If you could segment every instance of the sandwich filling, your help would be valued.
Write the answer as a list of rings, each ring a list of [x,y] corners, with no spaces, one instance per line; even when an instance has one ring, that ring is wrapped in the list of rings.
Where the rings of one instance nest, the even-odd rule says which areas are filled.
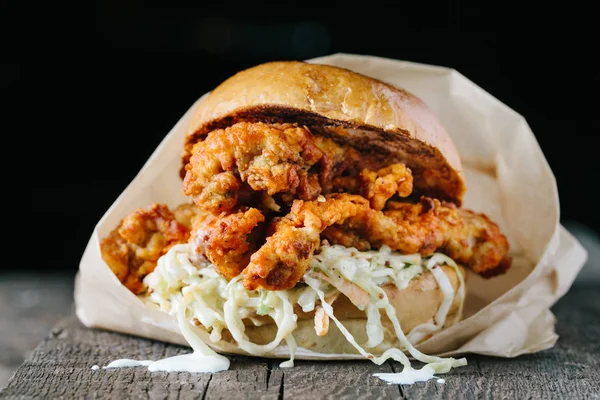
[[[224,129],[215,130],[190,145],[182,191],[194,201],[171,210],[166,205],[154,204],[127,217],[101,243],[102,256],[117,276],[130,290],[186,323],[180,329],[190,337],[189,321],[206,329],[212,342],[233,341],[248,354],[267,355],[284,343],[288,346],[292,364],[296,345],[293,334],[299,319],[314,318],[316,336],[328,335],[332,322],[357,352],[379,364],[392,357],[410,367],[405,351],[429,365],[432,371],[443,372],[465,361],[426,356],[413,346],[449,324],[446,318],[456,295],[460,304],[457,319],[461,316],[464,288],[458,263],[485,277],[502,273],[510,267],[509,244],[499,227],[485,215],[461,208],[451,202],[433,198],[420,191],[419,181],[413,179],[413,171],[395,155],[355,148],[334,135],[315,134],[307,127],[294,124],[276,124],[240,122]],[[432,322],[413,327],[406,337],[386,288],[400,290],[425,273],[432,273],[444,298]],[[360,344],[334,314],[332,303],[346,297],[367,319],[367,340]],[[249,339],[245,326],[259,326],[267,323],[276,323],[277,332],[270,342],[258,343]],[[461,282],[456,294],[443,268],[455,268]]]
[[[338,245],[322,245],[318,255],[313,258],[303,278],[304,283],[286,291],[246,290],[240,276],[229,280],[222,276],[205,259],[195,258],[190,244],[182,244],[172,247],[158,262],[158,267],[143,280],[149,290],[142,298],[149,304],[177,317],[179,315],[180,330],[194,336],[196,342],[200,340],[190,329],[190,324],[202,327],[209,333],[209,342],[216,343],[222,340],[233,341],[244,351],[254,356],[269,356],[285,341],[291,358],[280,366],[292,367],[297,347],[293,334],[300,316],[313,315],[316,334],[320,336],[327,335],[331,320],[358,354],[379,365],[391,358],[411,369],[410,362],[403,350],[407,351],[416,359],[423,362],[436,373],[443,373],[466,363],[464,359],[443,358],[424,355],[413,346],[438,330],[458,322],[461,316],[464,298],[464,284],[461,271],[453,260],[439,252],[424,258],[418,254],[402,255],[385,246],[379,251],[363,251]],[[443,300],[432,321],[414,327],[406,336],[385,288],[389,285],[399,290],[406,289],[412,280],[427,272],[432,273],[443,295]],[[334,313],[333,303],[341,296],[346,296],[358,310],[363,311],[367,317],[366,330],[367,342],[359,343]],[[266,344],[253,343],[245,333],[247,326],[260,326],[266,323],[274,323],[278,327],[275,336]],[[459,280],[456,292],[441,265],[454,269]],[[394,340],[384,344],[386,328],[382,322],[382,314],[389,319]],[[449,311],[455,299],[460,304],[453,320],[447,321]],[[384,349],[381,355],[373,355],[373,349]]]

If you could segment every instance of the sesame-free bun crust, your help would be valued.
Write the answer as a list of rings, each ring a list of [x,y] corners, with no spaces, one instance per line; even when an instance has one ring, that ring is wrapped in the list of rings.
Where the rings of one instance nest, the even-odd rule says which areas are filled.
[[[212,91],[199,105],[192,120],[186,140],[183,158],[186,163],[193,145],[212,130],[229,126],[241,121],[254,122],[291,122],[306,126],[314,133],[329,136],[337,140],[348,143],[365,153],[374,152],[387,154],[392,162],[403,162],[412,169],[415,179],[415,187],[418,193],[455,202],[460,206],[465,189],[460,159],[451,138],[433,113],[420,99],[404,90],[378,80],[338,67],[294,61],[265,63],[242,71],[226,80]]]

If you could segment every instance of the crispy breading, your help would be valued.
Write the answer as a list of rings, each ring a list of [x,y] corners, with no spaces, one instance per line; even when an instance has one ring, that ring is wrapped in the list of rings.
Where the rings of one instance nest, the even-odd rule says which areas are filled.
[[[413,178],[411,170],[401,163],[396,163],[374,171],[364,167],[360,173],[356,175],[336,176],[332,179],[334,191],[355,194],[360,194],[369,200],[372,208],[378,210],[384,209],[389,199],[396,194],[401,197],[407,197],[412,193],[413,187]]]
[[[371,207],[376,210],[382,210],[390,198],[396,194],[402,197],[407,197],[412,193],[413,187],[413,178],[410,169],[400,162],[372,172],[368,169],[363,169],[360,175],[361,191],[364,196],[369,199]]]
[[[388,202],[388,210],[383,211],[384,220],[380,214],[373,214],[366,220],[350,220],[343,227],[356,236],[358,232],[366,232],[365,238],[373,247],[378,248],[384,244],[405,254],[418,253],[426,257],[436,251],[443,252],[456,261],[468,267],[477,273],[488,277],[502,273],[510,267],[509,244],[499,227],[484,214],[456,207],[453,203],[445,202],[422,196],[419,203]],[[338,243],[335,236],[329,237],[326,232],[323,236],[333,243]],[[389,225],[388,219],[393,220],[394,226]],[[367,227],[360,225],[366,223]]]
[[[346,218],[355,216],[365,209],[369,209],[369,202],[361,196],[345,194],[333,194],[327,196],[325,201],[306,201],[298,200],[294,201],[290,213],[283,218],[277,220],[271,229],[274,233],[268,237],[265,244],[256,252],[252,256],[248,265],[244,270],[244,286],[250,290],[265,288],[271,290],[282,290],[294,287],[306,271],[315,250],[319,245],[321,232],[326,228],[336,223],[343,223]]]
[[[143,291],[142,279],[155,269],[158,258],[164,254],[174,245],[187,242],[192,221],[202,212],[194,205],[184,204],[176,208],[172,213],[165,204],[152,204],[147,210],[139,209],[124,218],[116,229],[100,242],[101,256],[120,280],[133,292],[137,294]]]
[[[456,261],[466,265],[476,273],[488,278],[494,276],[504,273],[509,269],[512,263],[512,258],[508,255],[510,247],[507,239],[498,226],[483,213],[478,213],[465,209],[458,208],[458,212],[463,224],[460,233],[449,236],[443,251]]]
[[[270,195],[283,192],[305,199],[313,199],[321,193],[318,179],[308,177],[308,170],[322,159],[323,154],[315,144],[308,129],[290,124],[271,124],[242,122],[227,128],[213,131],[208,136],[193,147],[192,155],[187,165],[183,186],[185,194],[192,197],[195,203],[204,209],[216,213],[233,209],[239,202],[238,193],[241,187],[241,182],[246,182],[253,191],[265,191]]]
[[[265,220],[263,215],[257,208],[251,208],[231,214],[216,216],[208,213],[204,218],[199,218],[194,225],[190,242],[194,244],[196,252],[206,257],[220,274],[230,279],[238,276],[249,262],[250,256],[255,249],[258,241],[256,237],[250,236],[258,225]]]
[[[404,164],[398,163],[379,168],[385,161],[379,156],[364,157],[356,150],[348,146],[342,146],[331,139],[313,135],[307,128],[289,124],[273,124],[240,122],[227,128],[210,132],[204,140],[197,143],[192,150],[192,155],[187,166],[183,185],[185,194],[191,197],[198,206],[215,214],[234,209],[237,205],[260,206],[263,210],[274,209],[274,195],[278,194],[279,202],[289,206],[295,199],[314,200],[321,194],[340,191],[361,194],[370,199],[374,208],[383,209],[387,200],[397,193],[404,198],[412,192],[412,173]],[[252,192],[262,192],[260,196],[252,196]],[[266,199],[267,203],[261,205],[261,201]]]
[[[328,238],[329,242],[346,247],[353,247],[360,251],[366,251],[372,248],[371,244],[359,232],[355,231],[344,225],[332,225],[324,230],[321,235],[322,238]]]
[[[426,257],[437,251],[447,253],[451,258],[481,274],[487,275],[504,270],[510,263],[508,242],[497,226],[486,217],[472,212],[461,210],[450,203],[442,203],[436,199],[422,197],[420,203],[393,203],[393,210],[381,211],[372,209],[368,201],[363,196],[346,194],[327,195],[326,201],[295,201],[289,214],[275,223],[272,234],[258,251],[252,255],[250,263],[244,271],[244,283],[247,289],[265,288],[271,290],[289,289],[295,285],[305,272],[322,236],[334,244],[344,244],[357,243],[357,238],[361,237],[375,248],[387,245],[393,250],[406,254],[419,253]],[[333,225],[340,225],[352,234],[347,241],[340,230],[326,230]],[[361,241],[361,247],[366,243]]]

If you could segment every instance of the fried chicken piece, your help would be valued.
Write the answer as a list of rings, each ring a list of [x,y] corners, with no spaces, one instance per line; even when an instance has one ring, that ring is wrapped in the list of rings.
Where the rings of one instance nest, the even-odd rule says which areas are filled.
[[[252,197],[252,192],[264,192],[273,200],[273,195],[279,194],[282,202],[289,206],[295,199],[314,200],[321,194],[342,191],[361,194],[372,200],[373,208],[382,209],[389,198],[396,193],[405,198],[412,190],[412,174],[404,164],[395,164],[380,168],[388,162],[381,156],[364,156],[351,146],[338,144],[332,139],[313,134],[305,127],[300,127],[294,124],[275,124],[239,122],[227,128],[210,132],[205,139],[195,144],[186,169],[183,186],[185,194],[191,197],[198,206],[215,214],[233,209],[238,205],[256,206],[263,196]],[[273,203],[264,204],[263,210],[273,209]]]
[[[199,209],[195,204],[191,203],[186,203],[178,206],[172,211],[175,218],[177,222],[185,226],[186,228],[191,229],[196,219],[199,218],[205,214],[205,212]]]
[[[413,178],[410,169],[400,162],[375,171],[371,171],[365,168],[360,175],[360,180],[362,187],[362,193],[370,202],[371,207],[376,210],[382,210],[385,206],[388,200],[397,193],[401,197],[407,197],[412,193],[413,187]]]
[[[503,235],[498,226],[484,214],[462,209],[458,210],[464,224],[462,234],[468,237],[466,241],[463,239],[450,238],[444,250],[450,257],[458,261],[465,260],[464,263],[470,267],[475,273],[487,278],[505,273],[511,266],[513,258],[508,255],[510,247],[507,238]]]
[[[264,288],[270,290],[283,290],[292,288],[304,274],[312,258],[314,252],[320,244],[320,234],[326,228],[336,223],[343,223],[347,218],[356,216],[369,209],[369,202],[361,196],[345,194],[333,194],[327,196],[325,202],[319,201],[306,201],[298,200],[294,201],[289,214],[285,217],[274,220],[274,225],[270,228],[274,233],[268,237],[265,244],[256,252],[252,256],[248,265],[244,270],[244,285],[249,290]]]
[[[502,234],[498,226],[484,214],[458,208],[453,204],[422,196],[420,203],[415,204],[396,202],[390,202],[388,211],[384,211],[385,215],[393,219],[407,234],[418,238],[422,244],[419,252],[425,256],[437,250],[443,252],[456,261],[467,266],[475,272],[485,277],[491,277],[505,272],[510,267],[512,259],[508,256],[509,246],[507,238]]]
[[[249,209],[226,215],[216,216],[208,213],[204,218],[199,218],[194,225],[191,241],[195,246],[196,253],[204,255],[213,265],[220,274],[230,279],[238,276],[249,262],[251,253],[256,249],[257,238],[255,237],[260,231],[253,231],[264,219],[263,214],[256,208]],[[253,232],[255,236],[250,236]]]
[[[412,193],[413,187],[413,178],[411,170],[402,163],[395,163],[375,171],[365,168],[357,176],[337,176],[333,178],[333,187],[335,191],[343,192],[362,195],[369,200],[372,208],[376,210],[380,210],[384,209],[387,202],[391,197],[397,194],[401,197],[407,197]]]
[[[358,244],[360,250],[367,250],[366,242],[377,248],[384,244],[405,254],[419,253],[423,256],[428,256],[437,251],[445,253],[457,262],[466,266],[482,276],[489,277],[505,272],[511,266],[511,259],[508,255],[509,245],[507,238],[502,234],[498,226],[485,215],[457,207],[452,203],[444,202],[422,196],[419,203],[389,202],[386,210],[381,213],[370,213],[370,219],[351,219],[339,227],[333,227],[323,232],[323,237],[328,239],[331,243],[345,245]],[[363,237],[365,241],[359,241]]]
[[[406,254],[419,253],[425,257],[436,251],[441,251],[486,277],[505,270],[510,266],[507,240],[500,232],[498,227],[486,217],[470,212],[463,212],[450,203],[442,204],[439,200],[422,197],[420,203],[390,203],[394,209],[384,212],[372,209],[368,201],[363,196],[347,194],[333,194],[327,196],[325,202],[313,201],[295,201],[289,214],[275,223],[272,234],[258,251],[252,255],[250,262],[244,271],[244,284],[248,290],[260,288],[271,290],[280,290],[292,288],[305,272],[315,251],[319,245],[321,235],[336,245],[341,238],[342,244],[357,243],[357,238],[362,237],[377,249],[385,244],[393,250]],[[326,229],[333,225],[340,225],[351,233],[351,238],[345,238],[338,229]],[[360,241],[362,247],[366,242]]]
[[[362,155],[359,151],[347,145],[341,145],[329,138],[316,135],[312,138],[324,154],[324,156],[320,163],[321,170],[319,176],[323,194],[335,192],[339,192],[341,188],[345,188],[345,186],[336,183],[335,180],[342,177],[350,177],[354,179],[360,172],[364,168],[374,168],[379,165],[375,158]]]
[[[366,251],[371,249],[371,244],[358,232],[350,229],[346,226],[342,225],[333,225],[326,228],[322,233],[322,238],[328,238],[331,243],[350,248],[351,247],[355,248],[360,251]]]
[[[309,129],[291,124],[273,124],[240,122],[227,128],[210,132],[204,140],[195,144],[192,150],[192,155],[186,167],[186,173],[183,184],[184,193],[192,198],[198,206],[215,214],[233,209],[240,203],[239,194],[243,181],[254,191],[265,191],[270,195],[278,193],[289,193],[295,197],[309,200],[317,197],[321,190],[317,177],[309,177],[309,170],[323,158],[323,153],[315,144]]]
[[[187,204],[181,205],[171,212],[167,206],[162,204],[152,204],[147,210],[139,209],[123,219],[117,228],[101,241],[100,246],[102,257],[122,283],[129,289],[136,294],[143,291],[142,279],[155,269],[158,258],[164,254],[174,245],[187,242],[190,228],[194,220],[201,212],[195,205]]]

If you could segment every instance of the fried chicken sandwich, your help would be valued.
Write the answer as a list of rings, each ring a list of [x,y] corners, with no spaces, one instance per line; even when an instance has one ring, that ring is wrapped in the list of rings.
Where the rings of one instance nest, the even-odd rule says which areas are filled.
[[[289,367],[300,348],[305,359],[348,354],[361,355],[378,364],[392,358],[411,368],[405,352],[441,373],[464,363],[464,359],[442,358],[423,354],[414,346],[461,319],[466,287],[466,270],[490,278],[510,269],[509,243],[496,224],[485,215],[461,207],[465,188],[460,159],[451,139],[432,111],[417,97],[400,88],[345,69],[302,62],[270,62],[239,72],[214,89],[195,111],[183,149],[180,186],[190,202],[171,209],[163,204],[152,204],[125,217],[101,243],[102,258],[127,288],[151,305],[177,317],[186,339],[191,336],[190,327],[207,332],[209,340],[197,346],[217,348],[220,341],[236,345],[240,353],[270,357],[276,348],[287,349]]]

